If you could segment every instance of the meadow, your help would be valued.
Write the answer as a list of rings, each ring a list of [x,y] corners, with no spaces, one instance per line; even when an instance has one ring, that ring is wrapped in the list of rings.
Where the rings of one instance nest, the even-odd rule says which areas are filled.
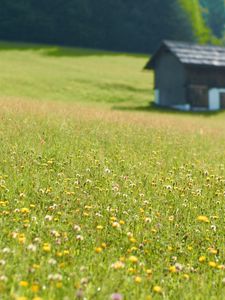
[[[153,74],[141,70],[149,57],[136,55],[42,46],[1,43],[0,50],[0,218],[1,231],[0,240],[0,300],[33,300],[110,299],[114,300],[187,299],[224,299],[225,289],[225,216],[225,116],[224,112],[212,114],[192,114],[158,110],[148,104],[152,99]]]

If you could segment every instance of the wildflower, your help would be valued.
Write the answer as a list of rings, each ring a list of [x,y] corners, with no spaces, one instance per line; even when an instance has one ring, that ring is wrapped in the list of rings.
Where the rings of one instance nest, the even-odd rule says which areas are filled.
[[[218,252],[219,251],[213,248],[208,248],[208,250],[211,254],[215,254],[215,256]]]
[[[19,285],[22,287],[26,287],[30,284],[26,281],[20,281]]]
[[[117,270],[118,269],[123,269],[125,265],[123,262],[119,261],[118,261],[111,265],[112,268]]]
[[[7,247],[2,249],[2,253],[6,253],[7,254],[11,252],[10,248]]]
[[[217,266],[216,262],[210,261],[209,264],[210,267],[214,268],[218,267]]]
[[[48,280],[53,281],[62,281],[62,275],[60,274],[49,274],[48,276]]]
[[[130,256],[129,259],[129,261],[133,263],[137,263],[138,262],[138,258],[135,256]]]
[[[107,246],[106,243],[102,243],[101,246],[104,250]]]
[[[177,271],[176,267],[174,266],[170,266],[169,268],[169,272],[174,273],[178,272]]]
[[[199,258],[199,262],[201,262],[202,263],[206,261],[206,257],[204,256],[200,256]]]
[[[169,216],[169,221],[172,222],[174,221],[174,216]]]
[[[22,211],[20,212],[26,214],[27,212],[27,214],[31,211],[27,208],[23,208],[19,211]]]
[[[111,296],[111,300],[123,300],[123,298],[122,294],[118,293],[113,293]]]
[[[142,282],[142,278],[138,276],[137,275],[134,279],[135,283],[141,283]]]
[[[112,227],[116,228],[120,228],[121,225],[117,222],[113,222],[112,225]]]
[[[77,235],[76,238],[76,240],[83,241],[84,237],[81,235]]]
[[[51,245],[48,243],[44,243],[43,248],[42,247],[43,251],[48,252],[52,251],[51,250]]]
[[[151,269],[147,269],[146,272],[148,276],[151,276],[152,274],[152,270]]]
[[[208,217],[201,215],[197,217],[197,220],[201,222],[209,223],[209,221]]]
[[[37,245],[31,244],[27,246],[27,250],[32,251],[30,252],[35,252],[37,247],[35,246]]]
[[[177,263],[175,263],[175,267],[177,271],[178,272],[179,272],[183,270],[183,266],[181,264]]]
[[[151,223],[152,220],[150,219],[152,218],[146,217],[145,220],[146,223]]]
[[[50,232],[52,236],[56,237],[56,238],[60,237],[60,233],[59,232],[55,230],[51,230]]]
[[[8,279],[5,275],[1,275],[0,277],[0,281],[3,282],[7,282],[8,280]]]
[[[46,215],[44,219],[46,219],[44,220],[49,222],[53,220],[53,216],[49,215]]]
[[[184,279],[189,280],[190,276],[188,274],[184,274],[183,277]]]
[[[130,237],[129,240],[131,243],[136,243],[137,241],[134,237]]]
[[[135,274],[137,272],[136,269],[132,268],[129,268],[128,271],[128,273]]]
[[[104,250],[100,247],[96,247],[95,250],[96,253],[100,253]]]
[[[103,226],[101,225],[99,225],[95,228],[98,230],[102,230],[103,228]]]
[[[52,258],[48,260],[48,263],[51,265],[56,265],[57,263],[58,262],[54,259]]]
[[[31,291],[35,293],[37,293],[39,290],[39,285],[37,284],[33,284],[31,287]]]
[[[19,234],[18,239],[18,240],[20,244],[24,244],[26,240],[26,238],[24,234]]]
[[[81,227],[78,225],[74,225],[73,229],[78,232],[82,231],[81,230]]]
[[[162,293],[162,288],[159,286],[154,286],[153,289],[154,292],[157,293]]]

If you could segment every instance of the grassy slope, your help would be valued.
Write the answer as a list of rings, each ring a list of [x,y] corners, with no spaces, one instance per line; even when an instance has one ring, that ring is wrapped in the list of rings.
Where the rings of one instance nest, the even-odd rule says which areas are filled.
[[[214,115],[190,115],[151,111],[147,112],[124,112],[110,109],[113,105],[126,106],[147,105],[149,74],[139,72],[147,58],[107,54],[99,55],[45,55],[53,49],[16,50],[6,49],[1,51],[0,64],[4,71],[0,76],[1,87],[0,108],[0,141],[1,145],[0,168],[0,222],[1,226],[0,249],[0,285],[1,299],[34,299],[38,297],[42,299],[73,299],[80,288],[87,299],[108,299],[113,292],[123,293],[125,299],[224,299],[224,286],[223,281],[225,264],[224,242],[224,158],[225,136],[224,114]],[[155,286],[161,286],[161,292],[154,291]],[[197,218],[202,215],[206,217],[201,222]],[[64,102],[55,102],[46,100],[63,100]],[[86,106],[81,101],[94,104]],[[95,105],[99,101],[107,105]],[[135,255],[137,262],[129,258]],[[201,255],[203,262],[198,262]]]
[[[61,49],[56,47],[43,47],[20,45],[2,44],[0,51],[1,58],[0,63],[1,72],[0,77],[1,95],[40,99],[57,100],[64,101],[113,103],[125,102],[141,104],[146,103],[149,99],[149,93],[151,82],[149,74],[142,71],[144,65],[148,57],[137,56],[115,53],[90,51],[86,50]]]

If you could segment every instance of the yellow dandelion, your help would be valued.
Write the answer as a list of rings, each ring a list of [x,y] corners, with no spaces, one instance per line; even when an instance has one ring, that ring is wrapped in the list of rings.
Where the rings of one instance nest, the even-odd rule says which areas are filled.
[[[176,267],[174,266],[170,266],[169,268],[169,272],[172,273],[176,273],[177,271]]]
[[[199,262],[201,262],[202,263],[206,261],[206,256],[200,256],[199,258]]]
[[[44,243],[43,248],[42,247],[43,251],[48,252],[52,251],[51,250],[51,245],[48,243]]]
[[[101,225],[99,225],[95,228],[98,230],[102,230],[103,228],[103,226]]]
[[[157,293],[162,293],[162,288],[159,286],[154,286],[153,289],[154,292]]]
[[[187,280],[191,279],[189,278],[191,277],[187,274],[183,274],[183,278]]]
[[[135,274],[137,272],[136,269],[133,268],[129,268],[128,271],[128,273],[133,274]]]
[[[35,293],[37,293],[39,290],[39,285],[37,284],[33,284],[31,287],[31,291]]]
[[[20,281],[19,285],[22,287],[28,287],[29,283],[26,281]]]
[[[146,272],[148,276],[151,276],[153,272],[152,271],[151,269],[147,269]]]
[[[135,283],[139,283],[138,284],[142,282],[142,278],[140,276],[136,276],[134,279]]]
[[[102,243],[101,246],[103,249],[106,249],[107,246],[106,243]]]
[[[197,217],[197,220],[201,222],[208,223],[209,223],[209,218],[206,216],[201,215]]]
[[[25,214],[30,212],[31,211],[27,208],[23,208],[19,211],[22,211],[20,212]]]
[[[213,248],[208,248],[208,250],[211,254],[215,254],[215,256],[218,252],[219,251]]]
[[[70,254],[70,251],[68,250],[64,250],[63,253],[65,256]]]
[[[26,238],[24,234],[20,234],[18,237],[18,241],[20,244],[24,244],[26,240]]]
[[[217,267],[217,263],[212,261],[210,261],[209,264],[210,267],[215,268]]]
[[[100,247],[96,247],[95,250],[96,253],[100,253],[104,250]]]
[[[129,240],[131,243],[136,243],[137,241],[134,237],[130,237]]]
[[[130,256],[129,259],[129,261],[133,263],[137,263],[138,262],[138,258],[135,256]]]

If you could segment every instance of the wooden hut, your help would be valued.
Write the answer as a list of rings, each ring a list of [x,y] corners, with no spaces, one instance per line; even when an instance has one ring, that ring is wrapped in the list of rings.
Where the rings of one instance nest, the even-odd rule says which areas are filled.
[[[214,110],[225,109],[225,48],[214,46],[204,46],[188,43],[169,41],[164,41],[156,53],[151,58],[145,67],[145,69],[155,70],[155,102],[157,105],[185,110]]]

